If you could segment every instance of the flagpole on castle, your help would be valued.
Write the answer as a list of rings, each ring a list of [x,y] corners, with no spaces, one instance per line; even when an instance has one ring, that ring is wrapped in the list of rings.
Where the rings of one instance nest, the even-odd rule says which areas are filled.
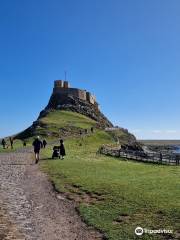
[[[65,75],[65,82],[67,79],[67,71],[64,71]]]

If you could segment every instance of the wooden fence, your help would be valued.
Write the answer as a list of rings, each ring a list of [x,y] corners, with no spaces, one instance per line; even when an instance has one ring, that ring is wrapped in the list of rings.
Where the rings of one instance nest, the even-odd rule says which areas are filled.
[[[180,155],[171,153],[173,154],[164,153],[160,154],[161,153],[148,152],[128,150],[116,149],[110,148],[106,146],[102,146],[99,150],[99,153],[110,156],[116,157],[129,159],[138,161],[154,163],[170,165],[180,165]]]

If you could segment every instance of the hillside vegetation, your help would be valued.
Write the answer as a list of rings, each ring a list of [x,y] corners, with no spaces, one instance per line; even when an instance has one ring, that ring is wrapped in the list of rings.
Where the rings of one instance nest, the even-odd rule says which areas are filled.
[[[178,189],[180,172],[178,167],[172,166],[165,166],[133,162],[100,155],[97,151],[102,144],[113,144],[115,140],[113,135],[96,127],[96,122],[82,115],[75,113],[63,111],[53,111],[39,121],[41,126],[35,128],[35,134],[43,135],[49,133],[49,142],[57,136],[59,136],[59,132],[65,136],[65,145],[67,154],[64,160],[52,160],[51,157],[53,145],[49,144],[48,148],[42,151],[42,160],[40,165],[42,170],[46,172],[58,191],[63,193],[69,198],[77,202],[77,208],[81,216],[88,224],[93,226],[103,232],[105,237],[112,240],[136,239],[134,229],[139,226],[149,229],[171,229],[175,232],[169,238],[174,239],[178,234],[180,207],[177,199],[180,199],[180,194]],[[158,234],[154,235],[150,235],[144,234],[140,239],[167,239],[167,235]],[[89,129],[94,126],[94,133],[88,132],[88,134],[79,135],[79,129]],[[132,136],[122,130],[121,137],[125,134],[128,141]]]
[[[54,128],[57,130],[61,128],[75,127],[78,128],[86,129],[92,127],[92,126],[95,127],[96,123],[95,121],[85,116],[78,113],[73,112],[69,111],[52,111],[46,116],[40,119],[40,123],[44,124],[44,125],[53,129]]]
[[[70,111],[58,110],[53,110],[49,112],[49,113],[35,121],[32,126],[20,133],[15,137],[18,139],[26,139],[27,141],[31,138],[39,135],[46,138],[51,140],[53,139],[57,139],[57,137],[68,137],[79,136],[80,131],[84,134],[86,128],[89,132],[91,128],[92,127],[99,130],[100,130],[100,128],[99,123],[92,119],[88,117],[78,113]],[[127,130],[122,129],[118,129],[118,130],[111,132],[106,133],[111,136],[113,140],[113,143],[119,139],[119,142],[125,144],[131,143],[136,141],[134,136],[130,134]]]

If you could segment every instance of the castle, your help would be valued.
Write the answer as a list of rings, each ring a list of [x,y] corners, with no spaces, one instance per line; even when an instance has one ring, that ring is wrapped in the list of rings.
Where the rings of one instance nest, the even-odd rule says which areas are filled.
[[[108,128],[112,128],[113,124],[108,120],[100,110],[99,107],[98,103],[96,101],[96,97],[89,92],[85,90],[82,90],[78,88],[71,88],[68,82],[68,81],[59,80],[55,80],[54,83],[54,87],[47,106],[41,111],[37,120],[28,128],[27,129],[16,136],[18,138],[26,138],[30,136],[34,136],[35,133],[38,128],[41,128],[46,129],[45,124],[41,122],[41,118],[45,117],[46,116],[52,111],[57,110],[61,110],[75,112],[83,115],[96,121],[96,126],[103,129]],[[66,134],[66,129],[63,128],[63,134]],[[72,125],[70,129],[73,129]]]
[[[98,109],[98,103],[96,101],[96,97],[89,92],[85,91],[87,90],[83,90],[76,88],[71,88],[69,82],[67,81],[59,80],[55,80],[54,82],[53,95],[59,96],[59,98],[64,99],[69,96],[75,97],[79,99],[87,102],[93,105]]]

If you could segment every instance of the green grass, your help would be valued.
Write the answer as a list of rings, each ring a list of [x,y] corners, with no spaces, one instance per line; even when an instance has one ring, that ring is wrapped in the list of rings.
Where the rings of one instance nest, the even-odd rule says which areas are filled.
[[[96,126],[96,121],[92,120],[87,117],[82,115],[75,112],[56,110],[58,111],[52,111],[46,116],[40,119],[39,120],[40,125],[39,127],[38,125],[33,133],[36,137],[38,135],[42,137],[50,140],[64,134],[65,131],[67,134],[68,135],[75,134],[79,133],[80,130],[89,129]]]
[[[88,128],[94,126],[95,132],[81,137],[69,136],[65,140],[65,145],[67,154],[64,160],[51,160],[52,146],[48,145],[48,148],[42,151],[42,158],[40,164],[41,169],[46,172],[58,191],[62,192],[69,198],[77,202],[80,215],[88,224],[93,226],[103,232],[107,239],[113,240],[144,239],[168,239],[167,235],[144,235],[140,237],[136,237],[133,230],[138,226],[151,229],[172,229],[174,234],[170,239],[174,237],[179,226],[180,206],[180,194],[179,187],[180,168],[175,166],[165,166],[141,163],[103,156],[97,153],[98,148],[103,144],[111,144],[115,143],[113,134],[105,132],[96,128],[96,122],[82,115],[76,113],[64,111],[53,111],[41,120],[43,127],[37,131],[38,135],[49,132],[53,132],[58,133],[60,128],[71,129],[72,127],[77,130]],[[123,140],[130,137],[123,132],[122,136]],[[53,138],[49,135],[48,141],[54,141],[54,135]]]
[[[67,154],[65,160],[45,160],[41,162],[42,169],[49,174],[50,178],[54,183],[56,187],[60,192],[64,192],[69,197],[79,202],[79,211],[84,220],[90,225],[94,226],[103,232],[108,239],[114,240],[135,239],[134,230],[137,226],[153,229],[165,228],[177,231],[178,227],[178,218],[180,215],[180,207],[178,199],[180,199],[179,184],[179,180],[180,172],[178,167],[163,166],[126,161],[110,157],[103,156],[96,153],[99,146],[104,143],[109,143],[113,141],[110,135],[102,131],[96,131],[95,134],[79,139],[68,139],[65,143]],[[161,235],[143,235],[140,239],[166,239]],[[44,158],[51,157],[51,149],[48,149],[43,152]]]
[[[95,121],[90,119],[87,117],[77,113],[68,111],[55,111],[51,112],[45,117],[41,119],[41,122],[47,125],[57,128],[73,127],[77,127],[85,129],[90,128],[96,125],[96,123]]]

